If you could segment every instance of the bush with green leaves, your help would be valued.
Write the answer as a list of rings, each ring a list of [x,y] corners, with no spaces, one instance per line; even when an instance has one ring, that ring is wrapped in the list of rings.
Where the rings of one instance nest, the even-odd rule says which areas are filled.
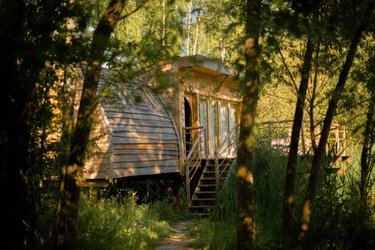
[[[157,202],[154,204],[137,204],[137,197],[135,193],[129,192],[125,198],[117,197],[99,201],[92,199],[85,200],[80,205],[76,242],[74,242],[74,249],[150,249],[162,238],[170,233],[170,225],[165,219],[177,218],[171,205],[166,202]]]

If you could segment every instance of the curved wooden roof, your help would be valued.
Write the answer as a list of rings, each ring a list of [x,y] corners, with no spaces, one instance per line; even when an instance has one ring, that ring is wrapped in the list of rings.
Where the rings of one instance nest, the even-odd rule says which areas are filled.
[[[139,175],[147,175],[163,173],[170,173],[179,172],[179,157],[180,153],[178,132],[173,120],[161,98],[150,89],[142,79],[138,79],[128,83],[119,83],[107,85],[102,81],[99,86],[100,93],[106,93],[105,88],[112,93],[106,96],[102,94],[100,104],[99,104],[108,130],[110,134],[110,143],[109,147],[110,153],[110,175],[113,179]]]

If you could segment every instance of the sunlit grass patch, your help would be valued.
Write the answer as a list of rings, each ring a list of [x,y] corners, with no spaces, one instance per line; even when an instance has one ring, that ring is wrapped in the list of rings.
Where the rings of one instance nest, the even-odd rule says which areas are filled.
[[[173,210],[167,202],[158,202],[154,204],[137,204],[137,198],[134,193],[130,193],[127,197],[123,198],[116,197],[100,202],[90,199],[82,202],[78,220],[77,240],[74,244],[74,249],[150,249],[161,239],[166,236],[171,232],[171,227],[164,214],[166,209],[170,213],[169,217],[173,216]]]
[[[199,220],[195,220],[191,227],[189,228],[190,236],[196,239],[196,241],[193,246],[199,249],[208,249],[223,250],[236,249],[236,228],[234,223],[230,223],[223,221],[214,221],[207,219],[203,219]]]

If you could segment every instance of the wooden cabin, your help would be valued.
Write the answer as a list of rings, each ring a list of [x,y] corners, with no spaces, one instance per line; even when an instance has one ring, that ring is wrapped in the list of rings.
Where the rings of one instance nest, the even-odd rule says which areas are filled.
[[[216,168],[221,162],[221,168],[226,171],[235,157],[236,134],[239,121],[239,111],[241,107],[241,98],[234,71],[215,61],[203,56],[195,55],[167,60],[147,68],[143,74],[129,81],[111,80],[108,73],[102,72],[102,79],[99,84],[100,103],[95,111],[96,122],[90,137],[93,139],[92,153],[86,162],[84,168],[84,177],[86,182],[104,186],[127,178],[138,177],[173,176],[170,178],[185,178],[188,192],[188,200],[193,199],[193,193],[207,165],[216,161]],[[216,173],[213,179],[218,180],[220,174]],[[189,185],[195,181],[194,187]]]

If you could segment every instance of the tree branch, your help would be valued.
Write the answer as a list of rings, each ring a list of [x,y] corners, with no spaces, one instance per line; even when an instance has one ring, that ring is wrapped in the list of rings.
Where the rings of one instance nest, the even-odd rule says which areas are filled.
[[[134,14],[140,9],[148,2],[149,2],[149,0],[145,0],[143,1],[134,9],[128,13],[127,13],[120,17],[119,21],[123,20]]]

